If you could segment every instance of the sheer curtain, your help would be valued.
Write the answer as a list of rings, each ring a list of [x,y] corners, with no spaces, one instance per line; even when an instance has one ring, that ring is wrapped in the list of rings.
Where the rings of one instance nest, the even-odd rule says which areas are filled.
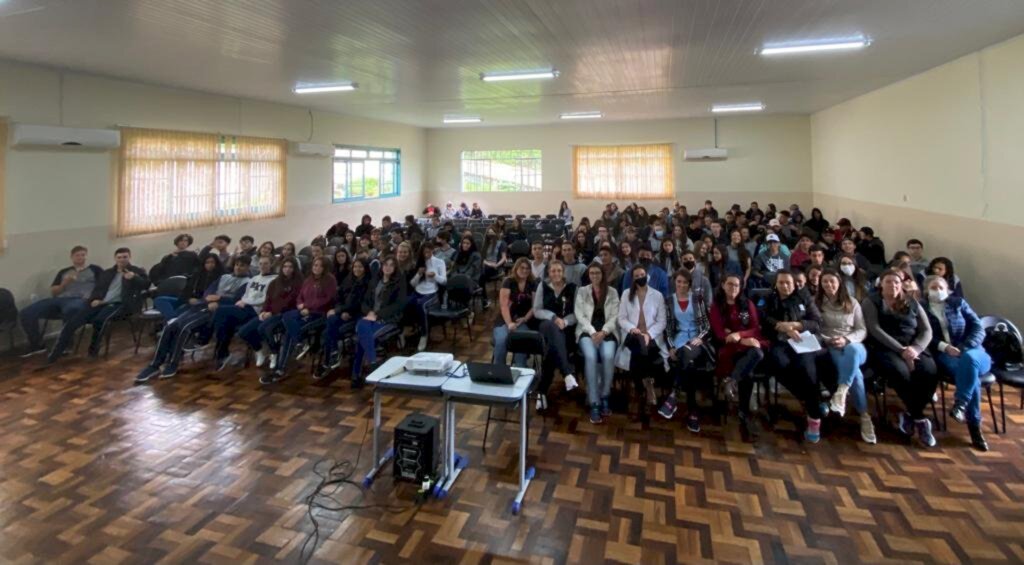
[[[200,133],[130,128],[122,128],[119,173],[117,235],[125,236],[273,217],[284,215],[286,186],[286,143],[282,140]]]
[[[573,146],[573,172],[574,194],[576,198],[625,199],[672,199],[675,190],[673,144],[652,144],[646,145],[603,146]]]

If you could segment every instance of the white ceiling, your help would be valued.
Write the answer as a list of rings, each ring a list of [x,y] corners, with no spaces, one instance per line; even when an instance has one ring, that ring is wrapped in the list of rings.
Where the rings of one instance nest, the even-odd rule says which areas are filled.
[[[481,114],[487,126],[556,122],[559,112],[601,110],[609,121],[704,116],[712,103],[765,102],[770,113],[811,113],[1024,32],[1024,0],[0,0],[0,58],[40,63],[159,84],[272,101],[429,127],[440,127],[443,114]],[[872,38],[871,48],[857,52],[766,58],[754,54],[763,43],[862,35]],[[480,72],[551,67],[562,73],[556,80],[486,84],[479,79]],[[355,92],[295,96],[291,91],[296,83],[322,83],[353,79],[361,87]]]

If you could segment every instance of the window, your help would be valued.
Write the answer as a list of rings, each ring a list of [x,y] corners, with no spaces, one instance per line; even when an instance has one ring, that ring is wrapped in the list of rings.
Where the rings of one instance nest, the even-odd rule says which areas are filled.
[[[335,151],[333,179],[333,202],[338,203],[347,201],[386,198],[400,195],[400,150],[366,147],[336,146]]]
[[[573,146],[573,177],[575,198],[615,199],[619,198],[638,199],[664,199],[673,198],[675,189],[673,151],[672,144],[603,146]]]
[[[542,180],[541,164],[542,158],[542,150],[504,150],[488,151],[463,151],[461,157],[462,183],[462,192],[532,192],[541,190]]]
[[[274,139],[145,129],[122,128],[121,135],[117,236],[124,236],[276,217],[285,215],[286,175],[286,141]]]

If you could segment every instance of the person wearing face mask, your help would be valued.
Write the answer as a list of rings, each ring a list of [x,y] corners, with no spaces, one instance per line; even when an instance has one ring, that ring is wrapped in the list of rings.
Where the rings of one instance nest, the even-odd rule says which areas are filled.
[[[660,249],[661,243],[664,240],[669,237],[669,235],[666,230],[663,220],[659,219],[654,222],[650,231],[648,242],[652,249]]]
[[[848,255],[843,255],[837,261],[839,270],[842,275],[844,285],[848,294],[855,300],[859,302],[864,300],[868,295],[870,287],[867,277],[867,273],[858,267],[854,256]]]
[[[630,272],[631,282],[622,295],[618,317],[618,325],[624,337],[617,356],[616,365],[630,372],[634,379],[642,383],[645,392],[647,404],[652,407],[658,404],[654,384],[655,369],[659,363],[664,364],[669,354],[665,345],[664,330],[666,326],[665,301],[664,295],[650,285],[647,270],[639,263]]]
[[[692,289],[692,276],[689,271],[681,269],[673,276],[675,291],[666,302],[667,329],[665,333],[669,350],[670,368],[674,377],[674,387],[659,409],[659,415],[670,420],[677,411],[677,398],[682,391],[686,393],[688,414],[687,427],[692,433],[699,433],[701,429],[696,400],[697,371],[705,369],[715,353],[710,343],[711,333],[707,302],[701,291]]]
[[[803,404],[807,414],[807,425],[803,436],[809,443],[817,443],[820,439],[820,430],[822,411],[817,366],[818,358],[828,353],[823,349],[813,352],[798,353],[789,345],[788,340],[802,341],[801,332],[818,333],[821,323],[821,315],[816,304],[808,295],[796,291],[793,273],[785,268],[777,273],[774,292],[767,298],[762,323],[762,333],[773,345],[768,353],[768,363],[777,379]]]
[[[681,255],[681,267],[691,273],[692,279],[691,286],[695,289],[700,290],[703,296],[707,298],[709,305],[713,299],[713,289],[716,288],[712,286],[709,279],[705,275],[702,267],[698,262],[696,257],[692,251],[687,251]]]
[[[932,331],[932,339],[929,347],[941,372],[950,377],[955,384],[954,403],[949,415],[956,421],[967,424],[973,447],[980,451],[988,451],[988,444],[982,433],[981,390],[980,377],[991,370],[992,360],[982,346],[985,333],[979,317],[965,300],[950,294],[947,281],[942,276],[932,275],[924,279],[927,292],[927,306],[926,311]]]
[[[663,296],[669,294],[668,283],[668,275],[661,267],[654,262],[652,248],[646,244],[642,244],[639,251],[638,256],[637,266],[642,266],[647,274],[649,286],[656,290]],[[622,285],[623,289],[629,288],[632,284],[632,268],[624,274]]]

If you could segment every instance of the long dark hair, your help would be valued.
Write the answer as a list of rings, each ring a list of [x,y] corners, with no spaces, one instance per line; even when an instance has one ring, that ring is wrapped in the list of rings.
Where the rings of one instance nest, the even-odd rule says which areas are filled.
[[[940,256],[935,258],[928,264],[927,274],[929,275],[933,274],[933,269],[936,264],[942,264],[945,268],[945,273],[943,276],[947,282],[948,289],[954,289],[955,274],[953,262],[947,257]]]
[[[725,283],[731,278],[735,278],[740,283],[740,291],[735,300],[735,306],[740,313],[746,312],[749,308],[747,298],[743,291],[743,280],[741,276],[731,273],[724,276],[715,290],[714,302],[724,320],[729,318],[729,309],[724,288]]]
[[[301,285],[303,278],[302,273],[297,260],[293,257],[288,257],[283,260],[280,266],[279,275],[272,281],[271,286],[278,287],[282,287],[288,289]],[[283,276],[283,267],[287,264],[291,264],[293,269],[290,277]]]
[[[676,271],[681,267],[680,255],[681,255],[678,249],[676,249],[676,242],[670,237],[666,237],[660,242],[657,258],[659,265],[664,266],[667,259],[670,267],[669,271]],[[665,252],[665,244],[671,244],[673,247],[671,254]]]
[[[823,271],[820,276],[817,293],[814,299],[820,310],[825,302],[829,302],[820,280],[827,276],[835,277],[838,282],[838,288],[835,301],[841,306],[844,312],[849,313],[853,312],[853,306],[854,302],[847,290],[844,283],[842,274],[834,269],[830,268]]]
[[[644,276],[648,276],[647,270],[644,266],[638,263],[631,268],[632,279],[630,289],[630,301],[636,304],[637,298],[636,300],[637,291],[639,287],[637,283],[637,271],[644,271]]]
[[[454,263],[456,264],[463,265],[468,264],[473,254],[478,252],[475,241],[472,237],[464,237],[459,241],[459,246]],[[470,249],[463,251],[463,243],[467,241],[470,243]]]
[[[609,277],[605,268],[598,264],[591,264],[587,269],[588,278],[589,278],[591,286],[596,288],[601,298],[606,299],[609,286]],[[596,270],[601,272],[600,278],[600,282],[595,283],[592,276],[590,276],[591,270]]]
[[[195,287],[197,292],[201,293],[213,282],[219,280],[224,273],[224,267],[219,257],[215,254],[208,254],[199,265],[198,269],[193,275],[196,282]],[[208,260],[213,260],[215,264],[212,270],[207,271],[205,265]]]

